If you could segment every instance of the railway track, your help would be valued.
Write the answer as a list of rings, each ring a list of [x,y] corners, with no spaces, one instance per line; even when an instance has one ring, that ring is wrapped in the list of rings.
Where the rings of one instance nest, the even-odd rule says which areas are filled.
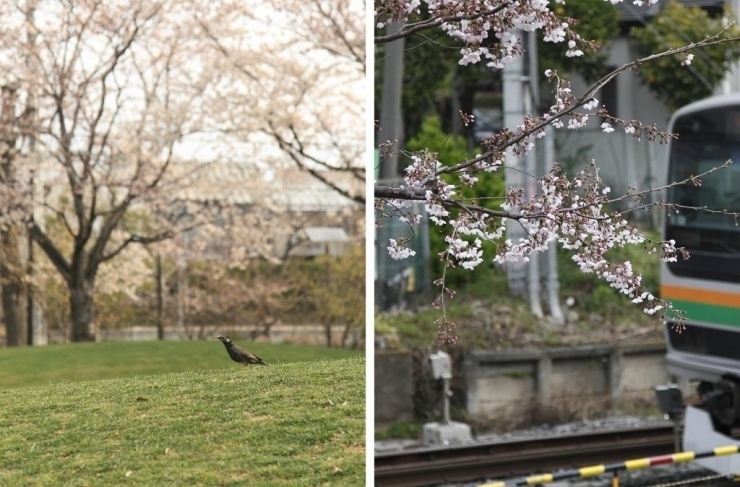
[[[665,454],[674,453],[674,430],[672,426],[655,426],[604,431],[554,437],[500,442],[477,442],[470,445],[451,447],[418,448],[391,452],[375,453],[375,487],[424,487],[447,483],[468,482],[484,479],[513,477],[565,468],[571,468]]]

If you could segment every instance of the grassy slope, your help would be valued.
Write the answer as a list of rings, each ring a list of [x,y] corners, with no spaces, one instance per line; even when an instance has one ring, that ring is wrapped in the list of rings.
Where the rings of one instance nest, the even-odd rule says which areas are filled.
[[[0,349],[0,389],[69,381],[80,381],[134,376],[138,375],[231,367],[236,368],[242,366],[230,360],[221,342],[215,339],[203,341],[105,342],[41,347]],[[348,358],[357,356],[360,352],[337,349],[291,345],[281,345],[236,341],[241,345],[258,355],[271,365],[282,363],[324,359]]]
[[[448,271],[455,279],[451,287],[457,292],[456,299],[447,301],[446,319],[459,324],[454,332],[459,339],[458,346],[467,349],[491,350],[609,343],[615,341],[663,340],[662,323],[658,316],[649,316],[642,312],[644,305],[633,305],[628,298],[592,274],[583,274],[572,260],[572,254],[559,248],[558,259],[561,306],[569,296],[575,299],[575,306],[570,310],[572,319],[567,326],[554,326],[534,316],[525,300],[511,295],[505,273],[491,264],[472,271],[456,268]],[[440,311],[423,303],[419,310],[403,313],[375,314],[375,334],[386,335],[390,347],[400,348],[423,349],[436,345],[438,328],[434,321],[442,316]],[[643,274],[643,283],[654,293],[658,293],[660,262],[658,253],[648,253],[642,244],[609,251],[608,256],[615,262],[631,261],[635,272]],[[648,231],[647,236],[653,239],[660,239],[659,233]]]
[[[225,368],[87,382],[78,382],[0,390],[0,471],[0,485],[72,485],[76,486],[153,485],[250,485],[271,486],[332,485],[343,486],[364,485],[364,358],[358,357],[348,359],[277,364],[269,367]],[[266,345],[252,347],[269,358],[272,349]],[[217,357],[225,359],[225,352],[218,350]],[[7,362],[8,353],[3,350],[2,361]],[[84,345],[78,351],[88,353]],[[21,358],[14,356],[16,366]]]

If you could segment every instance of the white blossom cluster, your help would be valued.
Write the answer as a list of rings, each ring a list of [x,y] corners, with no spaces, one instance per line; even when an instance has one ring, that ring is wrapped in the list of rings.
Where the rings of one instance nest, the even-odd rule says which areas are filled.
[[[549,2],[545,0],[483,0],[472,2],[460,0],[423,0],[434,24],[438,26],[450,36],[462,42],[461,58],[458,62],[462,65],[476,63],[486,60],[487,66],[500,69],[522,53],[521,41],[511,33],[516,30],[527,31],[542,30],[544,42],[557,43],[567,41],[567,49],[563,55],[570,57],[583,56],[583,51],[578,47],[583,41],[578,34],[572,31],[567,20],[558,17],[551,11]],[[422,0],[376,0],[375,5],[375,14],[376,26],[380,29],[392,22],[408,22],[411,16],[421,13]],[[633,4],[640,6],[644,4],[644,0],[633,0]],[[616,4],[623,0],[604,0]],[[647,4],[655,4],[658,0],[648,0]],[[564,4],[565,0],[558,0],[557,3]],[[492,35],[496,40],[489,39]]]
[[[469,207],[454,214],[449,211],[455,206],[455,186],[439,181],[431,182],[427,179],[429,167],[437,163],[431,158],[417,158],[407,172],[405,182],[410,188],[425,185],[425,209],[434,223],[449,230],[445,240],[447,248],[440,256],[450,265],[473,269],[483,262],[482,244],[486,241],[497,243],[498,250],[492,260],[499,264],[521,260],[527,262],[532,254],[545,251],[554,241],[573,253],[572,258],[582,272],[595,274],[637,304],[644,304],[644,313],[653,314],[664,308],[670,308],[670,304],[655,297],[642,283],[642,276],[634,272],[630,262],[611,262],[606,254],[609,250],[628,245],[645,245],[651,253],[655,246],[625,220],[620,212],[607,213],[604,209],[609,202],[610,188],[604,185],[593,162],[588,167],[569,179],[557,163],[547,175],[538,180],[539,192],[526,199],[521,189],[510,188],[498,214],[483,208],[473,209]],[[515,242],[509,239],[501,241],[505,231],[507,219],[516,219],[525,230],[527,236]],[[678,251],[674,240],[658,243],[663,261],[676,261]],[[392,239],[388,248],[393,258],[404,258],[415,254]],[[408,202],[394,201],[399,207],[408,206]]]
[[[413,250],[405,247],[401,244],[395,239],[390,239],[387,249],[391,258],[399,260],[414,256],[417,253]]]

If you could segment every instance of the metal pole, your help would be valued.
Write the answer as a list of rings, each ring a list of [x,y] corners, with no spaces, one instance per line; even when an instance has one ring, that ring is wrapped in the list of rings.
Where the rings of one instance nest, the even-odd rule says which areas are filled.
[[[156,290],[157,322],[158,340],[164,340],[163,306],[163,296],[162,271],[161,254],[158,253],[156,257]]]
[[[546,252],[546,286],[548,306],[553,322],[560,325],[565,323],[565,316],[559,301],[559,281],[557,263],[557,240],[553,239]],[[545,168],[545,172],[549,171],[552,167],[555,155],[554,144],[554,135],[552,131],[548,131],[543,140],[543,155]]]
[[[443,378],[443,389],[444,387],[443,396],[443,424],[450,424],[451,420],[450,415],[450,398],[452,394],[449,383],[450,383],[450,378]]]
[[[34,252],[33,237],[31,232],[27,231],[28,258],[27,265],[27,273],[30,279],[28,284],[26,298],[27,296],[27,345],[32,346],[34,341],[33,337],[34,333],[34,308],[33,285],[33,281],[32,277],[34,268]],[[30,180],[31,194],[32,202],[35,201],[34,180],[33,170],[32,169]],[[31,222],[34,223],[34,209],[32,206],[31,213]]]
[[[503,86],[503,122],[505,127],[516,127],[522,123],[525,115],[523,104],[524,91],[523,86],[524,68],[524,62],[521,56],[515,56],[513,61],[502,72]],[[511,293],[518,296],[526,296],[526,285],[527,277],[526,264],[520,262],[510,262],[506,265],[508,284]],[[514,154],[512,150],[508,149],[506,154],[505,167],[505,178],[507,187],[523,187],[525,181],[522,173],[524,169],[522,161]],[[511,219],[506,219],[506,237],[513,242],[518,242],[520,238],[524,237],[524,232],[518,221]],[[522,31],[513,31],[513,35],[521,35]],[[518,208],[511,210],[518,212]]]
[[[394,152],[388,158],[381,161],[380,179],[393,179],[398,177],[398,150],[402,149],[404,134],[401,112],[403,79],[405,38],[400,38],[386,44],[383,62],[383,77],[382,86],[379,142],[392,141],[397,141]],[[386,28],[386,34],[391,35],[400,31],[404,23],[391,23]]]
[[[536,40],[530,31],[523,40],[527,41],[525,46],[527,61],[526,67],[527,71],[522,79],[523,89],[523,111],[525,116],[532,113],[537,107],[538,99],[536,56]],[[533,315],[539,318],[544,316],[541,301],[541,285],[539,277],[539,254],[535,253],[530,256],[530,260],[527,264],[527,287],[529,304]],[[535,144],[524,158],[525,170],[524,179],[525,197],[530,200],[537,195],[537,180],[540,176],[537,161],[537,148]]]

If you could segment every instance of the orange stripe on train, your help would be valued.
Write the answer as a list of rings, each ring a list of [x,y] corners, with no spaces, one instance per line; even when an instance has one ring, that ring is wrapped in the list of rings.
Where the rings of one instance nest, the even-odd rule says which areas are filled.
[[[707,290],[688,288],[669,285],[661,285],[661,298],[669,300],[673,299],[705,304],[740,308],[740,294],[711,290]]]

